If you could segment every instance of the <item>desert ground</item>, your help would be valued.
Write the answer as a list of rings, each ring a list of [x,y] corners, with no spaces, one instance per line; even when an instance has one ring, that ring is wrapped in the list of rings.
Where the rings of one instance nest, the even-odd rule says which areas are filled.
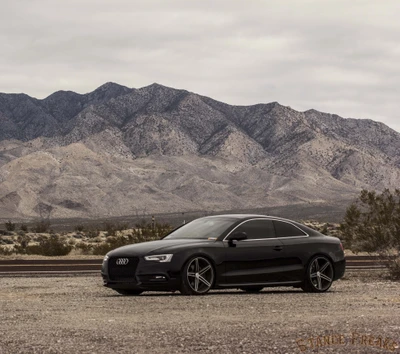
[[[265,288],[260,294],[247,294],[238,290],[224,291],[214,291],[205,296],[183,296],[178,293],[145,293],[136,297],[124,297],[104,287],[100,276],[39,277],[0,277],[0,309],[1,319],[0,354],[29,353],[169,353],[347,353],[385,353],[400,352],[400,283],[388,281],[378,275],[366,278],[349,274],[342,280],[336,281],[330,291],[323,294],[308,294],[293,288]]]

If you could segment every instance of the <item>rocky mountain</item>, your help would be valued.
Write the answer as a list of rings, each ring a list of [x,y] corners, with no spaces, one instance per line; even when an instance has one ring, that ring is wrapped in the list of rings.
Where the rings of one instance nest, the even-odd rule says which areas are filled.
[[[0,218],[34,218],[47,214],[54,218],[82,217],[87,218],[129,215],[145,210],[149,213],[172,212],[195,210],[238,210],[271,207],[315,205],[339,205],[344,209],[349,201],[363,188],[373,189],[394,188],[400,186],[400,134],[381,123],[370,120],[347,119],[313,110],[299,112],[275,102],[250,106],[233,106],[183,90],[179,90],[155,84],[139,89],[132,89],[112,83],[108,83],[87,94],[59,91],[42,100],[36,99],[23,94],[0,94]]]

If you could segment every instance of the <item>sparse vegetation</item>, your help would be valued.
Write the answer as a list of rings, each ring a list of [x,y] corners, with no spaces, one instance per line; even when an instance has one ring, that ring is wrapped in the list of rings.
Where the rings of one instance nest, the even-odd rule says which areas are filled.
[[[100,234],[100,230],[96,228],[90,228],[85,230],[85,235],[89,238],[95,238],[99,236]]]
[[[127,223],[121,223],[105,222],[104,225],[104,229],[107,233],[108,236],[115,236],[117,233],[118,232],[125,230],[127,230],[129,227]]]
[[[148,241],[157,240],[162,237],[172,229],[171,225],[165,223],[163,224],[158,224],[146,223],[144,220],[136,225],[136,228],[132,230],[132,234],[112,236],[107,237],[106,242],[101,243],[97,245],[93,248],[93,255],[104,255],[108,252],[115,248],[130,244]]]
[[[7,231],[11,232],[15,231],[16,227],[16,224],[9,220],[9,222],[8,220],[5,224],[5,227]]]
[[[387,261],[388,268],[393,279],[400,279],[400,190],[396,189],[393,193],[386,189],[380,194],[373,191],[362,190],[359,197],[356,202],[350,205],[347,209],[343,222],[340,227],[346,247],[355,252],[362,252],[377,253]]]
[[[81,225],[76,225],[74,229],[75,231],[79,232],[83,232],[85,229],[84,225],[80,224]]]
[[[25,250],[27,254],[37,254],[47,256],[63,256],[69,254],[73,247],[73,246],[68,244],[65,239],[62,238],[58,235],[53,234],[48,237],[44,236],[39,239],[39,244],[35,245],[28,245]]]
[[[22,234],[18,235],[17,242],[19,242],[15,245],[14,246],[16,253],[26,254],[27,253],[26,250],[28,246],[30,241],[31,241],[31,237],[25,234],[26,233],[20,233]]]
[[[89,244],[84,242],[80,242],[75,244],[75,249],[80,253],[83,255],[89,255],[93,254],[93,247],[95,247],[91,244]]]
[[[32,232],[37,233],[45,233],[49,232],[50,225],[50,221],[46,220],[42,220],[38,222],[37,222],[32,229]]]
[[[8,247],[2,246],[0,246],[0,255],[7,256],[11,255],[13,252],[13,250]]]
[[[60,256],[69,254],[72,250],[85,255],[103,255],[115,248],[130,244],[159,239],[172,229],[170,224],[149,223],[145,221],[138,223],[134,229],[129,229],[127,223],[105,223],[102,228],[105,231],[100,231],[99,227],[82,228],[79,224],[75,229],[76,232],[68,236],[55,234],[50,228],[50,223],[43,219],[32,227],[32,233],[27,233],[28,228],[20,228],[17,235],[15,233],[3,230],[4,234],[14,236],[5,238],[7,241],[2,241],[3,245],[9,244],[11,246],[1,246],[0,255],[8,255],[13,253],[22,254],[36,254],[48,256]]]

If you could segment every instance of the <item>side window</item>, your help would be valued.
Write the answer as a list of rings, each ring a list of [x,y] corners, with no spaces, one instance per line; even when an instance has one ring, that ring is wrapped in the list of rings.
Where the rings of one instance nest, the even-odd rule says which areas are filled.
[[[273,221],[275,227],[276,237],[280,237],[301,236],[306,236],[306,235],[303,231],[291,224],[285,222],[277,221]]]
[[[251,220],[244,223],[237,228],[234,232],[245,232],[249,239],[253,239],[274,238],[275,236],[275,232],[273,224],[271,220]]]

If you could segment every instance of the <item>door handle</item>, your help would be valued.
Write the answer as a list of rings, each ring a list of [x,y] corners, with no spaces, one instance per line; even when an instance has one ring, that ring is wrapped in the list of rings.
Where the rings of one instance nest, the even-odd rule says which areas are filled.
[[[272,249],[276,251],[280,251],[284,248],[281,246],[276,246]]]

